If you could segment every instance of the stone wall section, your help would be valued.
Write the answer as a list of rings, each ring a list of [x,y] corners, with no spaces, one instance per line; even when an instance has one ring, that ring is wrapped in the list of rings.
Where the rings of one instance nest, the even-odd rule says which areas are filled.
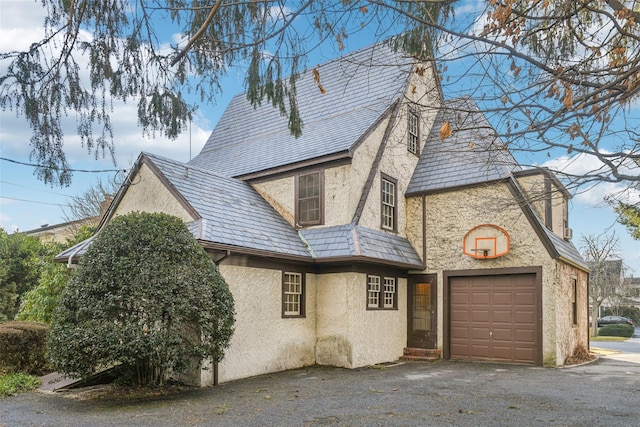
[[[533,266],[542,268],[542,295],[543,363],[549,367],[564,363],[564,358],[572,353],[578,342],[585,342],[584,337],[577,332],[567,328],[566,315],[568,297],[563,288],[569,284],[567,275],[558,276],[557,269],[563,264],[552,259],[505,184],[492,184],[453,191],[427,195],[425,201],[426,273],[436,273],[438,277],[438,347],[443,347],[443,271],[482,269],[496,269]],[[463,254],[462,249],[464,235],[473,228],[483,224],[494,224],[506,230],[510,236],[510,254],[494,259],[480,260]],[[422,247],[420,231],[421,220],[411,219],[408,234],[415,248]],[[413,213],[420,212],[420,197],[408,203]],[[571,269],[573,275],[578,273],[577,269]]]

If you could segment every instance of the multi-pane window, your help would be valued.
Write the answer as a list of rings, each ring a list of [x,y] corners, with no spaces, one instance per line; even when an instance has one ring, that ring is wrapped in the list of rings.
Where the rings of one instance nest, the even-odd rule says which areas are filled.
[[[367,309],[397,309],[397,281],[395,277],[389,277],[374,275],[367,275]]]
[[[409,152],[416,154],[418,154],[419,146],[419,117],[417,113],[413,110],[409,110],[408,115],[408,120],[407,124],[408,128],[408,136],[407,147]]]
[[[297,181],[297,210],[296,212],[298,225],[316,225],[322,223],[322,177],[321,172],[314,172],[309,174],[299,175]]]
[[[394,308],[395,303],[396,287],[396,282],[395,278],[385,277],[384,280],[384,300],[383,304],[384,308]]]
[[[381,183],[381,213],[382,219],[381,228],[394,231],[396,230],[396,181],[383,175]]]
[[[304,316],[304,291],[303,274],[299,273],[283,272],[283,299],[282,305],[283,317],[300,317]]]
[[[367,304],[369,308],[378,308],[380,304],[380,276],[368,276],[368,293]]]

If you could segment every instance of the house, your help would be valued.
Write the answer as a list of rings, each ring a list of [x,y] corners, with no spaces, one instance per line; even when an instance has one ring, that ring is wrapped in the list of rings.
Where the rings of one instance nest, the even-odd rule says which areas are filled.
[[[98,215],[51,225],[45,224],[38,228],[23,232],[30,236],[36,237],[44,242],[49,242],[66,243],[74,238],[79,229],[84,226],[95,227],[99,224],[102,217],[108,208],[112,198],[112,195],[107,195],[104,200],[100,202],[100,210]]]
[[[432,62],[420,63],[381,43],[318,66],[300,75],[297,102],[304,125],[302,136],[295,138],[288,132],[286,119],[270,106],[252,107],[242,94],[232,100],[200,153],[188,164],[143,152],[102,220],[133,211],[159,211],[182,217],[217,266],[231,288],[236,304],[236,330],[230,346],[218,367],[219,382],[315,364],[352,368],[416,357],[476,360],[550,366],[560,365],[580,347],[588,347],[587,267],[571,242],[567,211],[568,192],[547,169],[522,170],[470,98],[443,100]],[[75,264],[89,241],[58,255],[58,260]],[[203,385],[214,383],[212,370],[202,370],[197,382]],[[443,140],[439,131],[450,125],[450,136]],[[320,76],[325,91],[321,93],[314,75]]]
[[[36,237],[43,242],[50,242],[65,243],[73,238],[80,227],[84,225],[97,225],[100,218],[95,217],[84,220],[77,220],[51,225],[45,224],[38,228],[33,229],[23,232],[27,235]]]
[[[627,293],[627,298],[626,303],[628,306],[640,309],[640,277],[625,277],[623,286]]]

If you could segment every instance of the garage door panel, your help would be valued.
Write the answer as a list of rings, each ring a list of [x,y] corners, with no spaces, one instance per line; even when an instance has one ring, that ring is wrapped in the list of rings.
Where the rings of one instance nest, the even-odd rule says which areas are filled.
[[[469,312],[466,310],[457,310],[453,309],[451,312],[451,321],[452,323],[460,321],[463,322],[468,322],[469,320]]]
[[[513,321],[514,323],[518,324],[535,325],[536,316],[533,310],[528,311],[518,310],[514,312]]]
[[[471,338],[475,340],[480,340],[484,341],[490,334],[490,329],[487,327],[473,327],[475,328],[471,328],[471,332],[470,337]]]
[[[503,305],[511,307],[513,304],[513,294],[510,292],[495,292],[493,295],[493,301],[492,301],[494,306]]]
[[[491,314],[491,312],[487,309],[481,310],[477,309],[473,309],[471,312],[471,316],[470,320],[474,323],[486,323],[490,322]]]
[[[531,343],[535,342],[536,335],[536,331],[531,329],[530,330],[516,329],[514,332],[514,339],[519,342],[524,343]]]
[[[535,292],[514,292],[514,304],[517,306],[530,306],[535,304],[536,300],[536,296]]]
[[[535,274],[520,274],[516,275],[469,276],[463,278],[449,277],[450,313],[450,354],[452,358],[536,364],[539,345],[539,328],[537,316],[539,300]]]
[[[505,323],[509,324],[511,323],[513,318],[514,318],[514,313],[510,310],[495,310],[492,314],[492,319],[494,323]]]
[[[455,295],[451,295],[451,302],[452,306],[457,304],[468,305],[469,303],[469,294],[460,292]]]
[[[471,294],[469,298],[470,304],[475,305],[485,305],[489,303],[491,297],[490,293],[486,292],[476,291],[472,293]]]
[[[498,329],[494,328],[493,330],[493,334],[492,335],[488,334],[489,337],[493,339],[494,342],[501,341],[505,341],[512,342],[513,340],[513,331],[510,329]]]
[[[470,346],[470,356],[473,358],[489,358],[491,355],[491,351],[489,346],[485,343],[479,343],[473,344],[473,342]]]

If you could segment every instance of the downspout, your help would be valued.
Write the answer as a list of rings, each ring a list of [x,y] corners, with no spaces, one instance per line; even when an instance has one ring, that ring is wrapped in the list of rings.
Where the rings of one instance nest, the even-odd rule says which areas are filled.
[[[87,247],[88,244],[92,242],[92,241],[99,232],[99,230],[96,234],[85,240],[84,244],[80,244],[69,256],[67,264],[67,268],[72,269],[70,268],[74,268],[73,262],[73,258],[83,249]]]
[[[427,251],[426,244],[427,239],[426,238],[426,196],[424,193],[422,196],[422,238],[423,252],[422,256],[423,264],[423,270],[426,270],[427,263],[426,262]]]

